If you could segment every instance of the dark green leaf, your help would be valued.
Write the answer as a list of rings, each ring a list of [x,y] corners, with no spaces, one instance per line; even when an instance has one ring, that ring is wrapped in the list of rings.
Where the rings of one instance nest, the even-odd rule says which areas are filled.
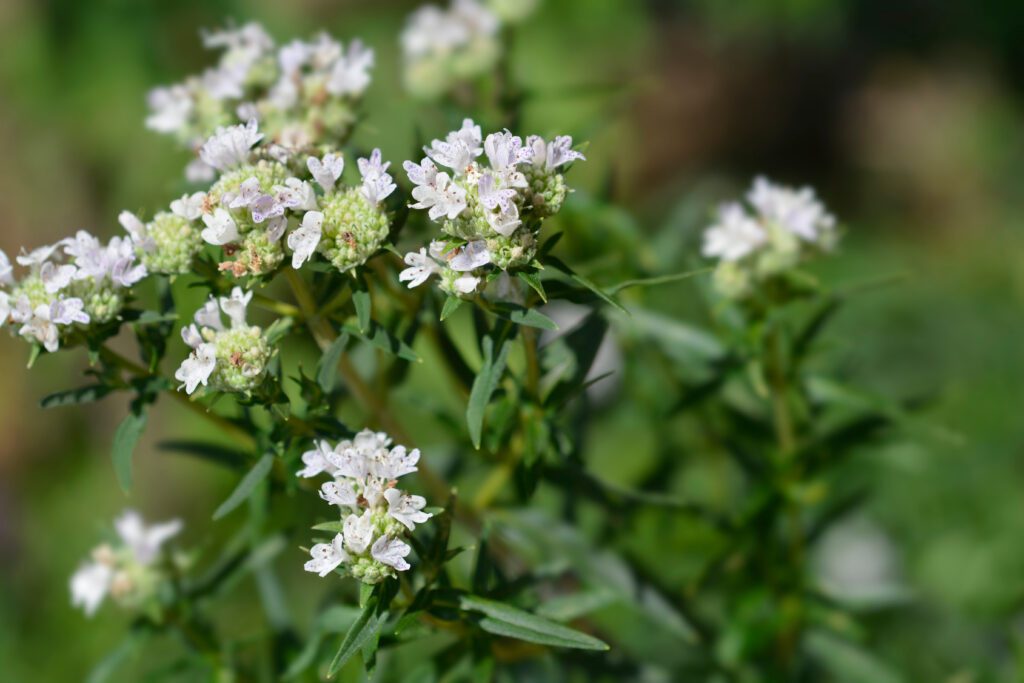
[[[520,271],[517,275],[520,280],[521,280],[534,290],[540,296],[542,301],[547,303],[547,296],[542,283],[537,272],[532,272]]]
[[[270,326],[265,329],[264,335],[269,345],[273,346],[289,332],[293,324],[292,318],[288,317],[282,317],[273,322]]]
[[[147,311],[142,312],[134,322],[139,325],[150,325],[165,322],[172,322],[178,320],[178,315],[175,313],[162,313],[155,311]]]
[[[338,337],[324,352],[317,364],[317,382],[321,388],[325,393],[329,393],[333,391],[338,373],[337,367],[342,353],[343,353],[348,340],[348,333],[342,332]]]
[[[479,449],[481,440],[484,415],[487,406],[504,370],[506,362],[511,346],[511,340],[506,338],[500,342],[500,347],[495,353],[494,340],[491,336],[485,336],[482,341],[483,364],[473,383],[468,402],[466,416],[468,429],[475,448]]]
[[[484,614],[485,618],[479,621],[479,626],[489,633],[549,646],[605,651],[609,649],[608,645],[595,637],[503,603],[475,596],[463,596],[460,601],[460,608],[464,611],[469,611]]]
[[[112,390],[108,385],[96,384],[50,394],[41,399],[40,406],[45,409],[63,406],[87,403],[97,401],[109,394]]]
[[[332,661],[327,676],[334,677],[338,672],[351,658],[357,652],[373,637],[378,634],[387,616],[387,611],[379,615],[376,614],[377,600],[374,598],[367,601],[359,616],[349,629],[342,642],[337,653]]]
[[[269,473],[273,464],[274,456],[271,452],[261,457],[248,473],[244,476],[230,495],[216,510],[213,515],[214,521],[222,518],[245,501],[257,486]]]
[[[371,331],[369,335],[362,334],[355,326],[349,325],[344,326],[345,331],[391,354],[412,362],[420,362],[419,357],[406,343],[394,337],[377,323],[371,323]]]
[[[127,493],[131,489],[132,477],[132,456],[135,448],[144,430],[148,418],[144,406],[128,414],[118,427],[114,435],[112,450],[112,460],[116,476],[123,491]]]
[[[448,296],[444,303],[440,317],[440,320],[443,321],[451,315],[460,307],[463,302],[461,298],[454,296]]]
[[[599,298],[607,303],[625,313],[626,309],[608,294],[589,279],[575,272],[567,265],[559,259],[548,256],[547,262],[558,270],[564,273],[574,282],[581,285],[592,292]]]
[[[500,317],[520,325],[538,328],[551,331],[557,330],[558,326],[555,322],[535,309],[527,308],[516,304],[506,303],[497,303],[493,305],[492,311]]]
[[[352,299],[357,315],[358,326],[361,332],[365,333],[369,331],[371,322],[371,305],[372,305],[370,293],[366,287],[366,283],[361,279],[357,279],[352,292]]]

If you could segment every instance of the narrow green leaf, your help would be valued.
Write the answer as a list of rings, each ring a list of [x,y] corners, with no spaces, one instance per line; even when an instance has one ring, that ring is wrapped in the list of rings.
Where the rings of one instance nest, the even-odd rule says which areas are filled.
[[[350,325],[345,325],[343,330],[391,354],[412,362],[419,362],[420,358],[406,343],[394,337],[377,323],[371,322],[371,332],[367,335],[359,331],[357,327]]]
[[[637,287],[648,287],[672,283],[688,279],[711,271],[711,268],[702,268],[684,272],[646,278],[641,278],[626,280],[608,288],[607,293],[612,296],[628,288]]]
[[[349,337],[346,332],[342,332],[338,337],[324,352],[317,364],[317,383],[325,393],[331,393],[334,388],[338,372],[337,367],[342,353],[343,353]]]
[[[548,299],[542,283],[537,272],[530,272],[520,271],[517,275],[520,280],[521,280],[533,289],[541,298],[544,303],[547,303]]]
[[[589,279],[575,272],[566,264],[559,259],[549,256],[546,261],[555,268],[565,274],[573,281],[589,290],[605,302],[623,312],[627,310],[608,294]]]
[[[516,304],[504,303],[498,303],[493,305],[492,311],[500,317],[511,321],[517,324],[552,331],[558,330],[557,324],[552,320],[535,309],[527,308]]]
[[[476,596],[463,596],[460,601],[460,608],[464,611],[478,612],[486,616],[480,621],[479,626],[489,633],[549,646],[604,651],[610,649],[606,643],[590,635],[517,608],[498,602]]]
[[[358,326],[361,332],[365,333],[369,331],[371,322],[371,297],[364,281],[357,279],[356,284],[352,292],[352,298],[357,316]]]
[[[100,400],[112,391],[108,385],[94,384],[59,392],[52,393],[41,399],[40,406],[45,409],[63,406],[89,403]]]
[[[475,448],[479,449],[481,440],[483,420],[486,408],[504,370],[508,355],[511,348],[511,341],[507,339],[503,340],[496,354],[494,348],[494,339],[490,336],[485,336],[482,341],[483,364],[473,383],[468,402],[466,416],[468,429]]]
[[[325,531],[335,533],[341,533],[343,530],[343,523],[340,521],[330,521],[313,525],[312,530]]]
[[[268,343],[273,346],[289,332],[293,324],[292,318],[288,317],[282,317],[273,322],[270,326],[265,329],[264,335]]]
[[[213,515],[214,521],[222,518],[241,504],[247,499],[254,489],[269,473],[273,464],[274,457],[272,453],[266,453],[242,479],[226,500],[217,508]]]
[[[367,602],[359,616],[349,629],[342,642],[337,653],[331,663],[327,676],[330,678],[335,676],[351,658],[358,651],[380,630],[387,616],[387,611],[379,615],[374,614],[378,603],[376,599],[372,599]]]
[[[93,668],[85,679],[85,683],[104,683],[110,679],[116,671],[129,661],[133,659],[149,636],[148,630],[131,630],[122,642]]]
[[[141,408],[136,412],[130,412],[120,424],[114,434],[112,450],[112,461],[119,484],[126,494],[130,489],[132,481],[132,456],[135,448],[144,430],[147,419],[145,408]]]
[[[451,315],[460,307],[463,302],[461,298],[454,296],[449,296],[444,303],[440,317],[440,320],[443,321]]]
[[[142,312],[134,322],[139,325],[150,325],[165,322],[172,322],[178,319],[177,313],[163,313],[156,311],[151,311],[147,310]]]

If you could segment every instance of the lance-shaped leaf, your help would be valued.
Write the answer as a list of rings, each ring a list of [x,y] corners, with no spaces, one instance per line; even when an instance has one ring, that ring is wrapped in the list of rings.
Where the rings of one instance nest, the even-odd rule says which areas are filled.
[[[380,630],[388,615],[387,611],[377,614],[378,600],[375,598],[370,598],[365,604],[359,616],[349,629],[344,638],[329,668],[328,677],[333,677],[351,658],[357,652],[373,638]]]
[[[472,595],[461,597],[460,607],[463,611],[476,612],[485,616],[477,623],[483,630],[493,634],[548,646],[604,651],[610,649],[606,643],[590,635],[509,605]]]
[[[482,349],[483,361],[481,368],[475,379],[471,390],[466,412],[467,424],[471,438],[475,448],[479,449],[481,440],[484,415],[487,406],[504,370],[511,345],[511,340],[505,336],[499,343],[499,348],[495,350],[495,342],[492,336],[485,336],[482,341]]]
[[[112,449],[112,460],[116,476],[123,491],[127,493],[131,489],[132,477],[132,458],[134,450],[145,428],[147,415],[144,405],[140,405],[132,410],[119,425],[114,435]]]
[[[40,406],[45,409],[63,406],[88,403],[100,400],[111,392],[112,388],[103,384],[95,384],[49,394],[40,400]]]
[[[344,331],[369,343],[391,354],[412,362],[419,362],[420,358],[405,342],[393,336],[379,324],[371,322],[369,334],[363,334],[356,326],[344,325]]]
[[[217,520],[228,514],[246,500],[256,487],[269,473],[273,464],[274,457],[273,453],[265,453],[242,479],[226,500],[214,512],[213,519]]]
[[[325,393],[329,393],[333,391],[338,372],[337,367],[342,353],[343,353],[349,337],[346,332],[342,332],[339,336],[324,352],[317,365],[317,382],[321,388]]]
[[[359,330],[364,333],[370,331],[371,319],[371,297],[365,281],[362,277],[357,277],[353,285],[352,294],[352,300],[356,311]]]
[[[500,302],[492,305],[491,311],[499,317],[510,321],[519,325],[553,331],[558,330],[558,325],[552,320],[537,310],[506,302]]]

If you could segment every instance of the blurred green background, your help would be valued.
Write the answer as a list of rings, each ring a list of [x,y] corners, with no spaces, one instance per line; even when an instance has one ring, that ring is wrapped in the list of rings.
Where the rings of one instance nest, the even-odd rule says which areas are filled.
[[[910,681],[1019,681],[1024,669],[1024,315],[1024,106],[1024,4],[1012,1],[926,0],[545,0],[540,11],[519,30],[512,62],[521,82],[533,89],[521,133],[566,131],[590,142],[588,163],[573,170],[577,206],[608,185],[625,212],[609,211],[567,227],[584,231],[595,255],[602,244],[629,255],[608,270],[680,271],[690,261],[711,207],[741,190],[756,172],[795,184],[812,183],[846,228],[843,247],[821,270],[836,284],[902,273],[900,284],[868,293],[845,311],[829,334],[831,362],[870,391],[899,398],[928,398],[922,417],[955,436],[938,439],[909,434],[850,463],[849,477],[872,484],[868,504],[834,541],[821,569],[869,592],[883,586],[899,599],[866,600],[862,611],[872,649]],[[198,71],[213,60],[201,47],[197,29],[256,18],[280,41],[326,29],[344,41],[359,36],[377,50],[377,64],[357,142],[382,146],[386,159],[407,159],[417,127],[431,138],[448,130],[444,117],[401,92],[397,37],[413,2],[300,0],[281,1],[3,0],[0,4],[0,245],[9,255],[83,228],[110,237],[120,209],[151,211],[181,193],[184,152],[142,126],[147,89]],[[239,522],[232,517],[212,526],[208,516],[234,483],[232,474],[151,448],[157,441],[204,429],[174,405],[160,404],[137,457],[138,483],[127,500],[118,488],[107,457],[112,431],[124,412],[123,400],[43,412],[36,403],[46,393],[76,385],[86,359],[81,352],[44,358],[29,374],[24,343],[2,336],[0,344],[3,377],[0,454],[0,650],[4,681],[78,681],[119,637],[125,618],[108,607],[91,622],[70,607],[66,580],[115,514],[130,504],[154,520],[181,515],[188,525],[184,543],[210,549]],[[638,401],[644,386],[625,386],[588,442],[593,466],[629,485],[645,482],[651,427]],[[298,553],[285,552],[277,566],[300,615],[314,599]],[[691,283],[652,295],[646,305],[670,314],[690,311],[697,298]],[[250,589],[243,586],[222,618],[246,632]],[[679,484],[699,497],[714,473],[708,470]],[[688,551],[685,537],[671,546],[682,568]],[[642,531],[627,552],[649,554]],[[600,261],[587,273],[601,283]],[[440,438],[424,423],[423,439]]]

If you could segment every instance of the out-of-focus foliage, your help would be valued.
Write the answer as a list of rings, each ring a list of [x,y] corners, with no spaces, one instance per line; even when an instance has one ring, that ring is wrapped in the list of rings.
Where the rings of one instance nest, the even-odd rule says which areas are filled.
[[[826,482],[791,494],[810,504],[837,493],[836,521],[807,562],[822,593],[812,616],[830,627],[807,637],[811,681],[1004,681],[1021,676],[1021,473],[1024,280],[1019,224],[1024,213],[1021,92],[1023,11],[1016,3],[767,1],[754,3],[549,0],[517,33],[511,64],[528,91],[521,128],[589,139],[588,163],[574,169],[575,194],[561,216],[561,256],[600,285],[698,266],[699,234],[716,203],[734,196],[754,171],[815,184],[847,229],[840,253],[817,266],[816,275],[839,290],[875,282],[842,305],[805,364],[808,391],[815,400],[844,404],[851,415],[869,406],[897,426],[885,441],[851,451]],[[557,577],[567,567],[544,565],[557,554],[574,566],[575,601],[547,602],[543,617],[585,621],[628,659],[683,672],[691,665],[701,625],[660,600],[694,599],[702,615],[742,615],[717,643],[719,661],[739,661],[762,646],[758,635],[777,632],[779,614],[765,585],[749,584],[732,605],[702,603],[706,568],[723,546],[715,516],[744,502],[750,490],[714,436],[725,420],[742,421],[745,437],[756,442],[758,425],[742,412],[710,416],[677,403],[701,398],[702,382],[712,389],[722,350],[694,329],[716,323],[702,306],[701,281],[693,280],[619,294],[631,314],[608,312],[609,335],[594,364],[621,368],[586,392],[591,420],[572,437],[593,483],[568,470],[563,481],[597,496],[574,509],[576,527],[552,527],[537,514],[559,515],[559,485],[542,484],[530,513],[503,497],[489,533]],[[2,246],[10,253],[84,227],[109,237],[121,207],[152,208],[179,194],[186,153],[142,128],[146,90],[206,65],[195,29],[231,17],[260,19],[281,40],[324,28],[344,38],[360,35],[379,55],[356,143],[402,159],[418,140],[449,129],[460,115],[417,104],[402,94],[397,35],[413,4],[404,2],[11,2],[0,9],[0,75]],[[140,648],[121,641],[125,619],[111,609],[88,621],[69,606],[66,579],[125,500],[111,471],[108,446],[127,405],[119,396],[93,406],[40,411],[36,399],[67,386],[85,359],[56,356],[25,373],[23,345],[3,337],[5,443],[0,451],[0,659],[10,680],[78,680],[110,650],[125,653],[120,681],[169,661],[180,644],[165,636]],[[297,656],[299,632],[333,652],[359,613],[351,586],[330,592],[299,570],[300,552],[273,537],[238,584],[225,586],[215,625],[252,645],[241,655],[278,664]],[[160,441],[224,437],[174,405],[159,405],[136,452],[132,506],[186,519],[185,541],[208,559],[237,547],[242,514],[211,524],[208,518],[238,484],[238,473],[160,450]],[[451,380],[425,355],[395,397],[421,449],[443,465],[469,498],[483,486],[482,468],[461,472],[447,436],[451,414],[461,418],[465,398],[446,392],[435,407],[419,400]],[[323,513],[308,494],[273,512],[279,527],[303,530]],[[273,624],[283,652],[259,648],[266,618],[284,595],[291,613]],[[563,339],[547,346],[551,364],[575,361]],[[453,318],[465,353],[473,321],[463,310]],[[543,659],[517,670],[521,680],[543,679]],[[611,667],[608,680],[628,680],[645,672]],[[477,549],[462,553],[460,571],[469,576]],[[315,372],[312,348],[301,361],[308,377]],[[735,393],[727,398],[742,408],[750,397]],[[715,568],[715,581],[737,575]]]

